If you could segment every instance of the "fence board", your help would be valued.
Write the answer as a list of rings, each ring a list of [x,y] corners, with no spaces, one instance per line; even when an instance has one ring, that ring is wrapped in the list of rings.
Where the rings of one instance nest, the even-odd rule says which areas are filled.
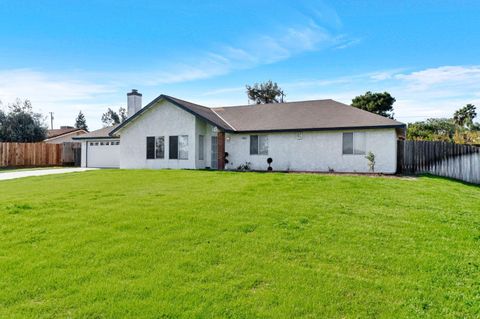
[[[444,142],[422,141],[398,141],[398,150],[397,154],[398,158],[398,173],[415,174],[428,173],[441,176],[453,178],[472,183],[480,184],[480,148],[475,146],[456,144]]]
[[[57,144],[35,143],[0,143],[0,167],[13,167],[36,166],[48,166],[63,165],[62,156],[63,145]]]

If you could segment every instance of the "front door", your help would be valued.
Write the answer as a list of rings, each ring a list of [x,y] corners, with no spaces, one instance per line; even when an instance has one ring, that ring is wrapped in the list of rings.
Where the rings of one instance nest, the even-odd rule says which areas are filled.
[[[218,141],[217,136],[212,136],[211,139],[211,168],[214,169],[218,169]]]

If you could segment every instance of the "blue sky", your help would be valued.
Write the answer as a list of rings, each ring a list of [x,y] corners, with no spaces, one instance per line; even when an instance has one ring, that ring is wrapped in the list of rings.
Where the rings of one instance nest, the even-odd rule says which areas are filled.
[[[399,121],[408,122],[431,117],[450,116],[454,110],[467,103],[480,104],[480,1],[341,1],[127,1],[123,0],[111,1],[16,1],[2,0],[0,5],[0,99],[4,105],[18,97],[31,99],[36,111],[55,113],[55,126],[72,124],[79,109],[84,112],[91,129],[101,128],[100,117],[107,107],[126,106],[126,92],[135,87],[144,94],[144,104],[162,93],[210,106],[246,104],[245,84],[268,80],[276,81],[287,92],[287,101],[331,98],[347,103],[354,97],[367,91],[388,91],[396,98],[395,113]]]

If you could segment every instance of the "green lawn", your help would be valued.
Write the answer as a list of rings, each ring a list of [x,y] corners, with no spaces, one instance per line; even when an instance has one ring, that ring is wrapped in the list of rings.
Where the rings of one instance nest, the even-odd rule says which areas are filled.
[[[474,318],[480,316],[480,187],[437,178],[408,179],[275,173],[271,174],[194,171],[146,171],[101,170],[81,173],[27,178],[0,182],[0,318],[57,317],[118,318],[122,317],[143,318],[398,318]]]

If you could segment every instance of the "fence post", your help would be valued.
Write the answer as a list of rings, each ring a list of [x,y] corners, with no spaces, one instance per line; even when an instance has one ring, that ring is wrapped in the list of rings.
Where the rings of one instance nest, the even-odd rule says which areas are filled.
[[[405,154],[405,141],[403,140],[398,140],[397,143],[397,166],[396,173],[399,174],[403,173],[404,172]]]

